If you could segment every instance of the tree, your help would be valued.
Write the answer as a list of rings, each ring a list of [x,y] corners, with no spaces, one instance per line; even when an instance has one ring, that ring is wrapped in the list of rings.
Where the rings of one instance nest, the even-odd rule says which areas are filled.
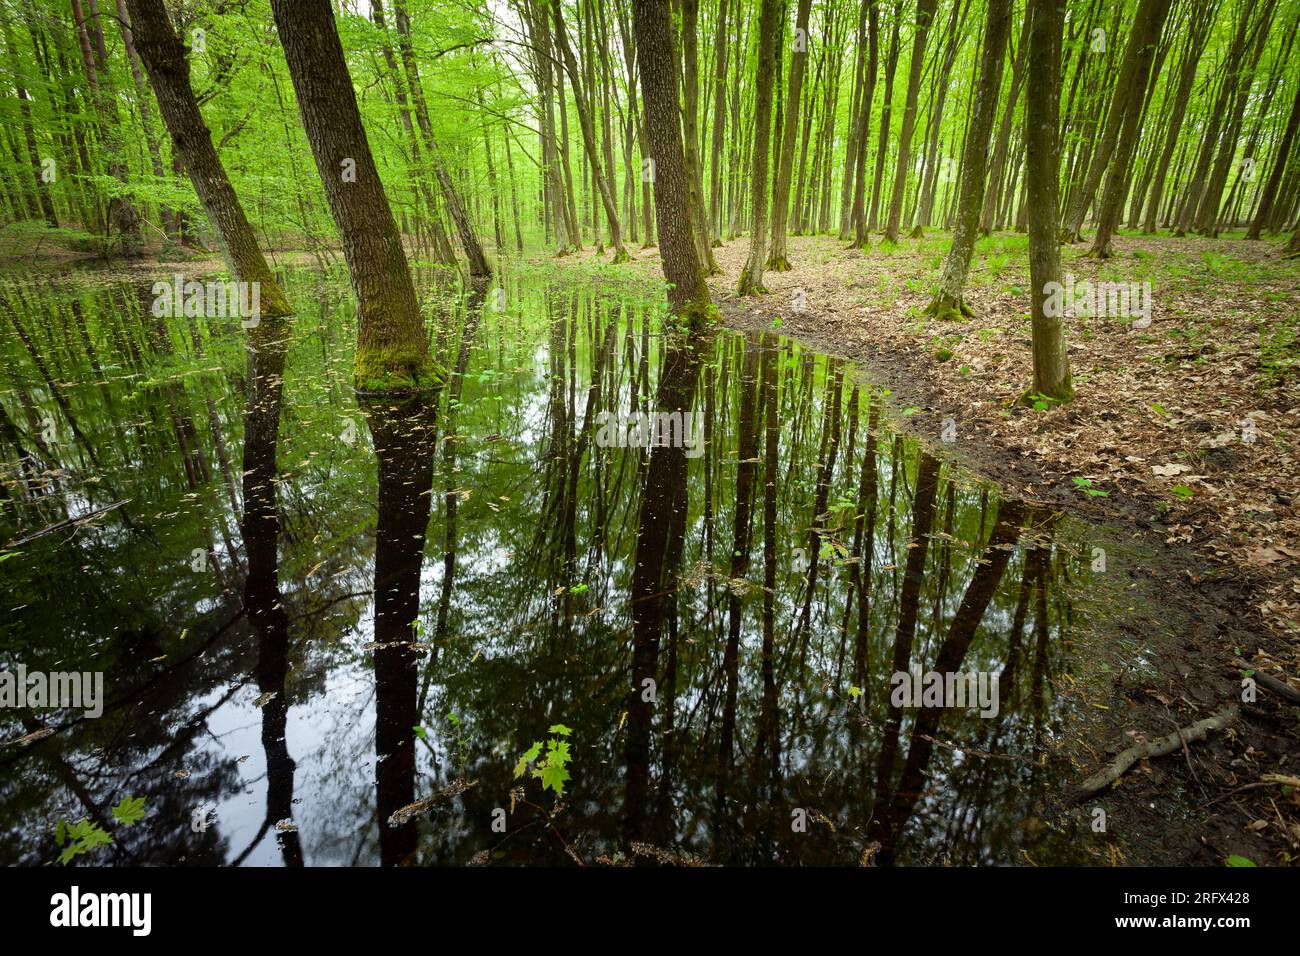
[[[556,39],[572,84],[576,106],[578,111],[583,143],[611,231],[611,241],[615,249],[614,263],[626,262],[630,257],[623,245],[617,211],[613,196],[613,190],[601,159],[594,128],[591,105],[584,92],[578,68],[569,43],[559,0],[555,0],[553,5]]]
[[[1098,226],[1090,256],[1107,259],[1112,255],[1111,242],[1121,216],[1123,203],[1129,188],[1129,166],[1136,148],[1142,107],[1150,74],[1152,60],[1171,0],[1145,0],[1140,4],[1135,20],[1130,46],[1137,45],[1129,98],[1125,107],[1118,139],[1098,214]]]
[[[365,132],[329,0],[272,0],[272,9],[297,98],[299,111],[342,243],[358,305],[358,335],[354,368],[354,387],[368,393],[412,392],[437,385],[438,381],[404,250]]]
[[[669,0],[634,0],[633,9],[647,137],[653,168],[654,205],[659,236],[659,251],[665,277],[669,284],[668,296],[671,313],[688,328],[702,328],[715,313],[704,277],[691,226],[690,193],[679,120],[680,112]]]
[[[771,250],[767,265],[772,271],[787,271],[791,268],[787,255],[787,231],[791,178],[798,127],[800,98],[808,56],[808,28],[811,0],[799,0],[796,17],[796,28],[792,51],[792,58],[784,117],[784,125],[774,189],[771,229]]]
[[[1011,0],[988,0],[984,44],[972,121],[965,141],[955,231],[943,269],[938,290],[926,312],[942,318],[955,318],[972,314],[962,296],[977,236],[985,189],[989,140],[997,107],[1005,51],[1010,32]]]
[[[937,0],[918,0],[908,87],[898,148],[893,189],[885,231],[887,241],[896,242],[899,237],[903,198],[910,161],[910,148],[915,126],[919,90],[928,34],[937,5]]]
[[[1024,133],[1026,148],[1026,180],[1032,313],[1033,393],[1058,402],[1067,402],[1073,399],[1073,386],[1063,329],[1063,317],[1056,308],[1050,314],[1046,307],[1051,283],[1060,283],[1059,236],[1059,109],[1061,41],[1065,12],[1065,0],[1029,0],[1031,23],[1029,59],[1035,66],[1028,71]]]
[[[775,41],[777,29],[777,0],[762,0],[759,27],[759,42],[750,187],[752,196],[751,235],[748,255],[738,283],[738,295],[745,296],[767,293],[762,281],[765,267],[768,223],[768,168],[770,147],[773,74],[775,70]]]
[[[230,266],[240,282],[258,283],[262,316],[285,317],[294,313],[263,254],[243,208],[212,142],[210,131],[204,121],[190,83],[190,67],[186,49],[172,28],[163,0],[126,0],[136,47],[143,62],[174,147],[211,222],[218,231]]]
[[[1271,216],[1282,178],[1300,122],[1300,87],[1297,87],[1296,95],[1290,112],[1282,139],[1277,151],[1275,162],[1267,181],[1254,218],[1246,235],[1247,239],[1256,240],[1260,238],[1262,230]]]

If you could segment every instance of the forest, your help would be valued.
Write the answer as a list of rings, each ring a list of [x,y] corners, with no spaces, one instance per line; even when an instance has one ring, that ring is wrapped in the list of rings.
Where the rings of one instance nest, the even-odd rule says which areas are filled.
[[[0,863],[27,868],[388,866],[1289,867],[1300,852],[1300,0],[0,0],[0,585]]]

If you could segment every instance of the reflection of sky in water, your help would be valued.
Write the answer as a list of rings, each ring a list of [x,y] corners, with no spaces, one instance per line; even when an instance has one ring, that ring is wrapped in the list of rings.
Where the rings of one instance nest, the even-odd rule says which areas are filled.
[[[267,817],[270,780],[256,673],[263,640],[242,609],[246,547],[229,497],[241,494],[247,360],[237,331],[204,328],[204,355],[191,354],[187,329],[173,329],[171,354],[162,354],[121,290],[78,293],[108,384],[100,384],[82,352],[49,358],[82,430],[105,464],[97,473],[76,441],[55,447],[57,492],[5,514],[4,540],[126,497],[131,504],[72,536],[47,535],[0,565],[0,581],[12,585],[9,620],[0,627],[0,659],[39,668],[104,666],[115,710],[95,727],[82,723],[22,752],[2,753],[0,862],[41,863],[54,855],[50,826],[87,814],[81,795],[104,810],[126,794],[146,795],[151,815],[97,861],[283,864],[287,858]],[[574,773],[557,826],[587,861],[619,849],[624,801],[625,690],[631,632],[628,608],[642,470],[634,450],[607,450],[597,477],[588,441],[578,478],[573,569],[566,569],[560,498],[604,333],[597,324],[618,314],[596,407],[646,409],[640,310],[590,309],[590,290],[547,290],[535,279],[512,285],[506,313],[484,310],[455,412],[455,471],[444,472],[445,442],[435,446],[431,517],[420,575],[420,641],[433,642],[443,585],[447,492],[458,493],[455,568],[445,643],[418,679],[428,740],[408,739],[416,751],[416,798],[428,797],[464,777],[478,783],[420,818],[417,861],[462,864],[494,846],[507,862],[565,860],[526,810],[511,816],[509,840],[490,830],[493,809],[509,805],[514,760],[555,721],[574,727]],[[762,699],[763,463],[756,464],[749,567],[738,651],[735,763],[722,800],[717,758],[737,472],[742,336],[722,332],[710,349],[695,409],[714,402],[712,451],[691,464],[681,588],[660,649],[661,694],[675,695],[673,734],[656,733],[651,801],[661,841],[718,862],[854,862],[869,844],[871,815],[918,476],[918,447],[881,428],[876,449],[877,502],[866,640],[869,705],[850,699],[858,606],[845,607],[850,568],[823,560],[802,649],[789,641],[804,600],[793,551],[808,544],[830,376],[825,358],[777,352],[781,393],[774,595],[781,752],[779,780],[756,770],[754,749]],[[287,617],[286,746],[294,765],[292,816],[307,864],[379,863],[376,788],[373,587],[377,483],[372,437],[349,389],[351,317],[334,289],[319,309],[302,309],[289,348],[278,440],[279,604]],[[1075,593],[1088,576],[1084,529],[1031,512],[1034,534],[1021,534],[959,669],[1011,673],[1000,716],[989,722],[946,712],[898,846],[900,862],[1011,862],[1025,846],[1044,861],[1073,859],[1067,839],[1023,832],[1033,795],[1058,783],[1049,757],[1066,706],[1056,696],[1056,675],[1077,665]],[[925,571],[916,599],[912,667],[930,668],[956,618],[1000,507],[995,493],[944,465],[938,480]],[[850,416],[851,372],[844,382],[839,456],[828,494],[827,536],[851,550],[871,391],[862,384],[856,424]],[[33,408],[64,416],[12,334],[0,342],[25,391],[2,396],[11,419]],[[789,808],[810,807],[836,824],[792,843]],[[198,442],[207,479],[189,483],[176,436]],[[917,714],[904,712],[892,797]],[[564,322],[561,378],[553,380],[552,323]],[[0,738],[15,739],[30,731],[12,714],[0,712]],[[647,383],[653,389],[664,344],[653,329]],[[308,302],[315,279],[290,273],[292,295]],[[191,831],[191,812],[214,807],[206,834]],[[208,574],[188,568],[196,546],[217,566]],[[122,344],[132,334],[145,367],[134,370]],[[705,525],[705,481],[712,491],[711,528]],[[119,700],[128,688],[144,686],[141,702]],[[10,453],[5,486],[20,486]],[[339,441],[352,420],[357,441]],[[1033,538],[1044,546],[1030,569]]]

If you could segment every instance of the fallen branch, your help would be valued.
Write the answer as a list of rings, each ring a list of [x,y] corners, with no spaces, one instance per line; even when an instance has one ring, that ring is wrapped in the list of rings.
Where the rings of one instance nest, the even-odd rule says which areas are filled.
[[[1251,675],[1257,684],[1295,704],[1300,705],[1300,691],[1284,681],[1258,670]]]
[[[1140,760],[1167,755],[1181,749],[1186,745],[1205,739],[1211,731],[1224,729],[1238,714],[1238,706],[1234,704],[1225,707],[1213,715],[1156,740],[1134,745],[1121,752],[1109,765],[1090,777],[1068,794],[1065,799],[1066,805],[1074,805],[1115,782],[1135,764]]]
[[[128,503],[131,499],[123,499],[94,510],[82,515],[65,519],[47,526],[35,532],[10,542],[4,546],[5,550],[15,548],[57,531],[74,526],[80,523],[103,515]]]

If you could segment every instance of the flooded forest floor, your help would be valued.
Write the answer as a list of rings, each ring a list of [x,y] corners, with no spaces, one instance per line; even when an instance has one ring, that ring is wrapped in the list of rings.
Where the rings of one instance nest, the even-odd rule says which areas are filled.
[[[824,235],[790,239],[791,271],[765,274],[766,297],[737,298],[734,289],[749,246],[743,236],[714,249],[721,273],[708,280],[726,323],[738,329],[775,330],[859,364],[875,384],[887,387],[901,426],[1002,484],[1007,493],[1104,524],[1146,550],[1141,561],[1112,560],[1109,570],[1129,577],[1131,632],[1152,647],[1156,677],[1138,671],[1117,647],[1114,687],[1092,702],[1091,723],[1067,744],[1081,781],[1135,743],[1166,736],[1249,694],[1245,678],[1263,674],[1297,687],[1300,670],[1300,394],[1300,283],[1297,263],[1283,260],[1277,243],[1161,236],[1126,238],[1106,263],[1085,257],[1086,245],[1062,247],[1062,272],[1078,281],[1151,282],[1151,323],[1143,329],[1128,318],[1076,316],[1066,331],[1077,396],[1070,406],[1038,410],[1019,401],[1032,382],[1026,238],[1008,233],[980,241],[965,294],[975,316],[956,323],[923,314],[949,242],[945,233],[886,246],[876,237],[866,254]],[[1266,864],[1295,865],[1300,853],[1300,707],[1260,683],[1229,730],[1138,766],[1085,804],[1125,818],[1130,859],[1108,845],[1109,862],[1221,865],[1229,856]],[[627,266],[610,266],[590,248],[560,261],[597,282],[625,283],[632,275],[660,279],[659,257],[644,247]],[[1187,796],[1173,815],[1167,798],[1173,789]],[[1159,613],[1143,615],[1142,595],[1160,604]]]

